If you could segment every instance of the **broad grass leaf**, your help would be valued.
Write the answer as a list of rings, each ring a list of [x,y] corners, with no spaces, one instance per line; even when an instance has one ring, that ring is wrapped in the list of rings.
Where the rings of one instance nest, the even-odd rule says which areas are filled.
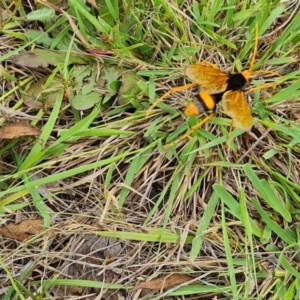
[[[33,49],[35,50],[23,52],[14,56],[12,59],[12,63],[26,67],[34,68],[43,67],[48,67],[49,65],[56,66],[61,62],[65,62],[67,53],[62,51],[55,51],[39,49]],[[84,64],[89,63],[92,59],[92,57],[88,55],[80,53],[71,52],[69,57],[68,64]]]

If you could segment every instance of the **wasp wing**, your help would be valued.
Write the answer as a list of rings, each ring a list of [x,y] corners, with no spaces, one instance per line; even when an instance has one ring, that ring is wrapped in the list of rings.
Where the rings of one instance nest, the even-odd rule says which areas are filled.
[[[226,72],[222,71],[216,66],[207,62],[200,62],[195,64],[187,66],[184,71],[185,75],[191,79],[194,82],[200,86],[201,90],[208,92],[210,94],[215,94],[220,93],[226,91],[227,87],[227,82],[230,75]]]
[[[248,104],[244,94],[243,91],[228,91],[223,94],[222,100],[223,108],[225,113],[232,118],[233,124],[236,127],[246,131],[250,131],[252,126],[252,117],[249,105]]]

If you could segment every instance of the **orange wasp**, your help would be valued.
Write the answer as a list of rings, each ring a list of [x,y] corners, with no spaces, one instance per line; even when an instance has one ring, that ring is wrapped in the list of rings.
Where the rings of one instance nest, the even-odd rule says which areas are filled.
[[[224,113],[232,118],[232,125],[248,132],[252,126],[252,118],[251,111],[244,94],[244,91],[253,91],[275,86],[280,83],[267,83],[257,87],[251,88],[247,90],[243,90],[244,86],[250,83],[252,77],[258,74],[265,73],[277,76],[282,76],[275,72],[266,70],[252,71],[258,46],[258,28],[256,25],[256,36],[254,50],[249,68],[248,70],[233,74],[221,70],[216,66],[208,62],[200,62],[186,67],[184,73],[193,83],[173,88],[153,103],[147,112],[147,116],[156,105],[172,93],[180,91],[197,86],[201,89],[195,100],[188,104],[185,113],[187,116],[198,115],[206,111],[214,111],[217,103],[222,100]],[[214,112],[194,126],[186,133],[174,142],[167,146],[166,148],[175,144],[187,137],[194,131],[202,126],[206,122],[214,116]]]

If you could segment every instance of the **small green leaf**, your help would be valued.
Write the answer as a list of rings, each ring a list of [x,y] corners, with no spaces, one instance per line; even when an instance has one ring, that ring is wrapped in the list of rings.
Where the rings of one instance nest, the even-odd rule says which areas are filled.
[[[55,11],[52,9],[46,8],[42,8],[44,9],[35,10],[29,13],[26,17],[27,21],[37,21],[46,22],[55,19],[56,17]]]
[[[97,84],[96,79],[97,67],[94,63],[94,65],[76,66],[73,67],[73,72],[72,77],[76,82],[77,90],[79,90],[81,94],[86,95],[92,92],[95,87]]]
[[[24,33],[28,40],[31,41],[35,40],[35,43],[40,44],[47,48],[50,48],[51,44],[52,44],[53,40],[49,35],[48,33],[42,33],[41,31],[35,30],[28,30]]]
[[[136,75],[136,73],[130,72],[122,74],[122,83],[118,93],[117,100],[119,105],[123,105],[128,103],[133,98],[134,98],[140,93],[141,89],[137,84],[138,81],[141,80],[141,77]]]
[[[115,81],[119,78],[120,74],[122,71],[123,70],[115,66],[104,66],[101,71],[104,73],[103,78],[107,83],[107,87],[109,87],[111,83]]]
[[[86,95],[80,94],[76,95],[71,101],[72,106],[76,109],[79,110],[86,110],[92,107],[96,104],[99,103],[102,97],[102,95],[98,93],[94,92],[91,93]]]

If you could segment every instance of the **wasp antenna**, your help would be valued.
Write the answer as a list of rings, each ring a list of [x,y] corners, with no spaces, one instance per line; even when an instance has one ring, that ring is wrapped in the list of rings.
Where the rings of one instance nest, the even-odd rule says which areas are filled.
[[[227,138],[227,144],[229,144],[231,136],[232,131],[233,131],[234,122],[233,118],[230,123],[230,127]]]
[[[243,91],[246,92],[251,92],[263,89],[271,88],[275,88],[278,84],[279,85],[283,83],[283,81],[278,81],[280,82],[266,83],[256,87],[250,88]]]
[[[255,43],[252,57],[251,62],[249,69],[249,71],[253,71],[252,70],[255,60],[255,58],[257,53],[258,43],[258,24],[256,24],[255,29]]]
[[[253,74],[253,75],[256,74],[263,74],[261,73],[269,74],[279,77],[283,77],[282,75],[276,72],[267,70],[256,70],[258,71],[254,71]]]

